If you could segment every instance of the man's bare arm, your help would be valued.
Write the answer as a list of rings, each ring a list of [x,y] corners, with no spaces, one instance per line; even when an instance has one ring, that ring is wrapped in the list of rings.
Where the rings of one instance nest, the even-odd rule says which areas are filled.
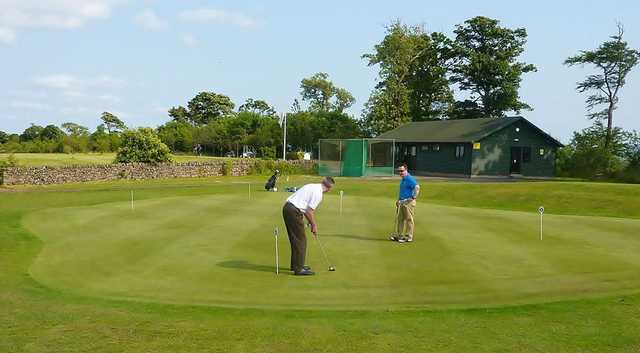
[[[311,227],[311,232],[315,234],[317,233],[317,226],[315,218],[315,212],[313,209],[309,208],[305,211],[305,213],[304,214]]]

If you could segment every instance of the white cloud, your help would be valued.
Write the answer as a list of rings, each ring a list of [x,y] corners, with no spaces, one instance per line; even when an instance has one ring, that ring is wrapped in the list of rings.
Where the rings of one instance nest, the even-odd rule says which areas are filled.
[[[154,11],[150,9],[146,9],[134,18],[134,22],[146,30],[157,31],[165,30],[169,27],[167,22],[159,17]]]
[[[125,84],[125,81],[105,75],[87,79],[79,78],[75,76],[67,74],[55,74],[51,75],[34,78],[33,83],[42,88],[62,90],[65,95],[82,95],[77,93],[87,89],[99,88],[112,88],[121,86]]]
[[[180,13],[179,18],[182,20],[190,22],[206,23],[210,23],[226,25],[231,25],[243,28],[254,28],[261,27],[264,22],[260,19],[254,18],[239,12],[230,11],[212,8],[199,8],[201,9],[186,10]]]
[[[112,7],[124,0],[0,0],[0,42],[14,42],[17,33],[21,30],[34,29],[72,29],[81,27],[90,21],[108,18],[111,14]]]
[[[15,37],[16,37],[15,31],[9,28],[6,28],[0,27],[0,43],[11,44],[15,41]]]
[[[182,37],[182,42],[187,46],[192,48],[198,46],[199,44],[199,42],[193,35],[189,34],[184,34]]]
[[[10,107],[16,108],[34,110],[50,110],[52,109],[51,105],[45,103],[28,101],[14,101],[10,103]]]

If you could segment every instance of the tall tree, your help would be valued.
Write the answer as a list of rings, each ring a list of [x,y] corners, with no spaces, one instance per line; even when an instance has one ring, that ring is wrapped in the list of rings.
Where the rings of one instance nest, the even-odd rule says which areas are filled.
[[[274,108],[269,105],[266,101],[262,100],[255,100],[249,97],[245,102],[245,103],[240,106],[238,110],[241,112],[250,112],[255,113],[259,115],[266,116],[275,116],[276,112]]]
[[[0,144],[6,143],[9,139],[9,135],[3,131],[0,131]]]
[[[582,93],[589,91],[596,92],[587,97],[586,102],[588,110],[591,111],[597,106],[604,104],[607,106],[602,110],[587,115],[592,119],[607,119],[607,131],[605,143],[606,148],[610,145],[612,137],[613,113],[619,101],[619,91],[625,84],[627,75],[640,59],[640,51],[629,48],[627,41],[623,41],[624,30],[622,25],[618,23],[618,34],[609,38],[613,39],[602,44],[594,51],[581,51],[579,55],[570,57],[564,61],[567,66],[593,64],[600,73],[588,76],[585,80],[577,83],[577,90]]]
[[[530,106],[520,100],[518,92],[522,78],[522,74],[537,70],[534,65],[516,61],[523,52],[526,42],[527,34],[525,28],[519,28],[514,30],[499,26],[499,21],[486,17],[478,16],[464,22],[464,25],[456,25],[454,45],[456,61],[453,66],[451,81],[458,84],[459,90],[470,92],[470,100],[478,105],[484,117],[502,117],[509,111],[533,110]]]
[[[42,131],[39,136],[43,139],[47,139],[50,140],[55,141],[59,140],[63,138],[65,134],[64,133],[61,129],[54,125],[47,125]]]
[[[301,82],[301,99],[309,103],[309,110],[317,112],[336,112],[341,113],[346,109],[352,106],[356,99],[345,89],[337,87],[329,80],[328,74],[320,72],[308,78],[304,78]]]
[[[174,121],[179,122],[189,122],[189,114],[188,110],[184,107],[183,106],[179,106],[177,107],[173,107],[168,110],[168,112],[169,116],[173,118]]]
[[[188,116],[191,123],[195,125],[204,125],[211,121],[226,115],[232,114],[235,106],[229,97],[224,95],[211,92],[199,92],[193,99],[188,102],[188,108],[189,112]]]
[[[68,134],[72,136],[84,136],[88,135],[89,131],[88,128],[72,122],[66,122],[61,125],[62,128],[67,131]]]
[[[382,41],[374,47],[374,53],[364,54],[362,58],[367,59],[369,66],[379,65],[379,81],[365,106],[364,115],[364,123],[371,134],[377,134],[396,127],[406,122],[436,119],[444,116],[453,100],[447,77],[448,67],[452,57],[451,42],[445,35],[436,32],[426,33],[422,27],[404,25],[399,22],[394,22],[386,28],[387,33]]]
[[[109,112],[103,112],[101,115],[101,119],[103,122],[109,133],[110,134],[113,132],[120,132],[126,129],[126,126],[123,121],[113,114]]]
[[[41,134],[44,129],[43,127],[38,125],[32,124],[31,126],[24,130],[22,134],[20,136],[20,140],[23,141],[30,141],[39,138]]]

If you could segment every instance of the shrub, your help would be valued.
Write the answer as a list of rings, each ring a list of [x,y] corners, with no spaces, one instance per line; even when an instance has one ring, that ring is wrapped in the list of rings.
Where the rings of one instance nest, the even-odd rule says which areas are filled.
[[[284,161],[264,160],[255,160],[255,162],[249,170],[249,174],[260,175],[268,175],[272,174],[276,169],[279,170],[282,175],[307,174],[317,174],[317,169],[314,165],[309,167],[305,164],[296,164]]]
[[[118,151],[115,161],[117,163],[132,163],[136,162],[145,163],[162,163],[170,161],[170,150],[165,144],[161,142],[154,130],[149,128],[140,128],[136,130],[127,130],[122,133],[122,138],[121,147]]]
[[[233,160],[225,160],[223,165],[222,168],[222,174],[226,176],[232,175],[233,167]]]
[[[304,152],[298,151],[296,152],[287,152],[286,156],[287,160],[302,160],[304,157]]]
[[[260,157],[266,159],[275,159],[276,157],[276,151],[275,147],[265,146],[259,148]]]
[[[12,167],[17,165],[17,161],[14,155],[10,154],[6,160],[0,160],[0,185],[4,185],[4,173],[5,171],[8,167]]]

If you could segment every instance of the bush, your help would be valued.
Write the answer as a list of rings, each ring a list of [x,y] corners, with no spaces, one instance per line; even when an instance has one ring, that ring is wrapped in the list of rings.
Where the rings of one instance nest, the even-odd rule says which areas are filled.
[[[122,133],[122,137],[121,147],[118,151],[115,161],[117,163],[131,163],[135,162],[146,163],[162,163],[170,161],[170,150],[165,144],[161,142],[154,130],[149,128],[140,128],[136,130],[127,130]]]
[[[17,161],[14,155],[10,154],[6,160],[0,160],[0,185],[4,185],[4,173],[5,171],[8,167],[12,167],[17,165]]]
[[[225,160],[223,165],[222,168],[222,174],[226,176],[232,175],[233,167],[233,160]]]
[[[276,158],[276,151],[275,147],[265,146],[259,148],[260,157],[266,159],[270,159],[272,160]]]
[[[304,152],[298,151],[294,152],[287,152],[286,157],[287,160],[303,160],[304,156]]]
[[[282,175],[307,174],[317,174],[317,168],[316,170],[315,165],[307,168],[302,164],[295,164],[284,161],[264,160],[255,160],[255,162],[249,170],[249,174],[260,175],[269,175],[273,174],[276,169],[279,170]]]

